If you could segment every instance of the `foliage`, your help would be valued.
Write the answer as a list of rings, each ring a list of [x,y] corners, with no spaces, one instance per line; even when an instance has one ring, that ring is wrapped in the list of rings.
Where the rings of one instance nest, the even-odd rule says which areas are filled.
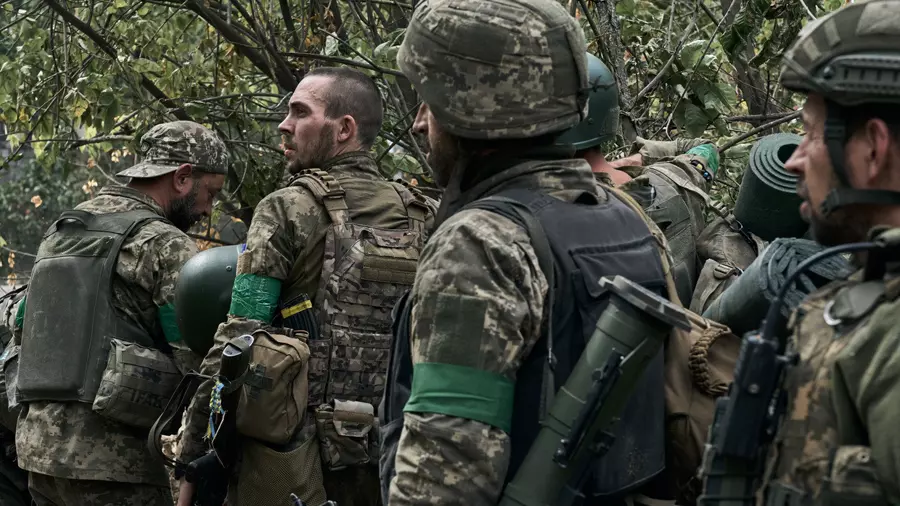
[[[0,233],[12,246],[36,248],[35,231],[49,224],[31,225],[74,202],[87,178],[107,185],[108,179],[79,165],[91,159],[109,175],[111,166],[130,162],[141,134],[158,121],[189,118],[213,127],[228,144],[233,161],[228,183],[229,196],[217,212],[248,219],[253,206],[282,179],[282,166],[277,125],[283,117],[287,95],[307,70],[316,65],[354,65],[377,79],[386,107],[385,125],[376,146],[386,175],[406,174],[428,183],[422,152],[409,131],[418,99],[395,65],[396,53],[415,0],[27,0],[0,0],[0,121],[9,131],[10,154],[0,161],[0,175],[30,151],[45,169],[27,165],[13,187],[0,189],[0,200],[19,213],[0,227]],[[751,129],[793,112],[799,103],[776,85],[780,56],[810,14],[820,15],[841,5],[838,0],[564,0],[582,22],[592,50],[613,68],[619,81],[625,125],[621,146],[634,132],[648,138],[705,137],[724,145]],[[726,201],[734,196],[753,136],[727,152],[716,193]],[[36,208],[29,200],[39,186],[45,204]]]

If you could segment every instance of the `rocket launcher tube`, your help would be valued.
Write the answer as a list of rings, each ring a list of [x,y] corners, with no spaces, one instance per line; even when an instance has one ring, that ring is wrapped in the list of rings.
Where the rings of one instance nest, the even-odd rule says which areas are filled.
[[[540,431],[516,475],[506,488],[499,504],[503,506],[554,506],[573,503],[577,498],[594,462],[608,449],[613,440],[607,431],[618,418],[631,392],[650,360],[657,354],[674,326],[688,330],[690,325],[684,310],[621,276],[600,279],[601,286],[610,292],[610,303],[599,318],[594,332],[567,381],[558,391]]]

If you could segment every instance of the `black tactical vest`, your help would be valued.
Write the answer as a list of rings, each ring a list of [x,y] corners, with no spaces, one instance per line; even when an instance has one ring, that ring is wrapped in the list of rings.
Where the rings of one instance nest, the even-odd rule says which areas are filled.
[[[604,276],[621,275],[665,297],[665,280],[655,241],[643,221],[613,195],[605,203],[586,192],[572,204],[544,194],[526,190],[509,190],[470,204],[466,207],[490,210],[511,219],[528,230],[542,269],[552,285],[547,297],[553,315],[545,325],[542,337],[517,373],[511,435],[512,453],[506,481],[512,480],[539,431],[544,406],[551,404],[545,393],[551,386],[554,390],[564,384],[591,336],[598,318],[608,304],[608,295],[600,288],[599,279]],[[597,462],[594,480],[586,494],[596,496],[621,496],[647,482],[665,468],[663,356],[661,352],[648,366],[613,431],[616,440],[607,454]],[[403,298],[396,311],[393,350],[383,404],[380,411],[382,430],[382,488],[385,501],[389,484],[394,475],[394,458],[402,427],[403,409],[410,393],[412,366],[409,344],[409,322],[411,307]],[[552,348],[553,366],[548,369],[548,354]]]
[[[45,401],[92,403],[99,387],[113,338],[146,346],[167,349],[165,342],[156,342],[147,331],[121,315],[112,305],[112,286],[118,255],[125,240],[143,223],[165,219],[148,209],[106,214],[94,214],[78,210],[64,212],[49,229],[42,241],[32,273],[23,325],[22,345],[19,357],[17,398],[20,402]]]

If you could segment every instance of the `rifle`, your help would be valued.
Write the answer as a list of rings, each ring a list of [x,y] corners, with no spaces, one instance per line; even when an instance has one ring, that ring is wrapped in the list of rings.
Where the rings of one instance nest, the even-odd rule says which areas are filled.
[[[504,490],[499,506],[521,506],[571,505],[576,503],[596,461],[611,447],[614,437],[606,430],[612,425],[623,408],[630,393],[649,361],[656,356],[673,326],[688,330],[690,325],[684,310],[638,285],[620,276],[600,279],[600,285],[611,293],[609,305],[598,319],[595,330],[565,384],[557,393],[540,431],[516,475]]]
[[[799,356],[792,350],[788,350],[786,337],[777,335],[784,324],[781,308],[787,292],[800,275],[822,260],[838,254],[861,251],[870,251],[866,269],[866,279],[883,277],[886,258],[895,254],[900,238],[889,232],[872,242],[854,243],[833,247],[811,256],[797,267],[789,276],[770,305],[761,331],[749,333],[744,337],[735,370],[734,379],[727,395],[717,399],[714,421],[710,429],[700,472],[703,478],[703,491],[697,502],[702,506],[752,506],[755,502],[755,494],[760,486],[767,452],[787,407],[787,395],[783,384],[790,368],[797,363]]]

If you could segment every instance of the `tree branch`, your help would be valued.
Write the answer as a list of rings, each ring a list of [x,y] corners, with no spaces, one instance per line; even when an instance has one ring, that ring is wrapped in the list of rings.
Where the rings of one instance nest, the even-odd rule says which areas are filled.
[[[727,142],[719,149],[719,153],[722,153],[730,149],[741,142],[759,133],[797,118],[801,116],[801,111],[796,111],[783,117],[759,126]]]
[[[117,58],[117,51],[113,46],[91,27],[84,22],[72,13],[63,7],[55,0],[43,0],[52,10],[56,12],[68,23],[80,31],[94,42],[104,52],[113,58]],[[168,96],[143,74],[139,74],[141,77],[141,85],[156,99],[161,103],[179,120],[191,120],[190,116],[167,97]]]
[[[668,61],[664,65],[659,72],[638,94],[635,98],[632,104],[632,110],[642,98],[656,87],[671,67],[678,56],[686,40],[691,33],[696,21],[696,16],[682,36]]]
[[[307,59],[312,59],[339,63],[377,72],[381,74],[386,74],[400,77],[404,77],[403,73],[393,69],[389,69],[378,66],[371,63],[361,62],[353,60],[347,58],[311,53],[285,52],[284,56]]]

